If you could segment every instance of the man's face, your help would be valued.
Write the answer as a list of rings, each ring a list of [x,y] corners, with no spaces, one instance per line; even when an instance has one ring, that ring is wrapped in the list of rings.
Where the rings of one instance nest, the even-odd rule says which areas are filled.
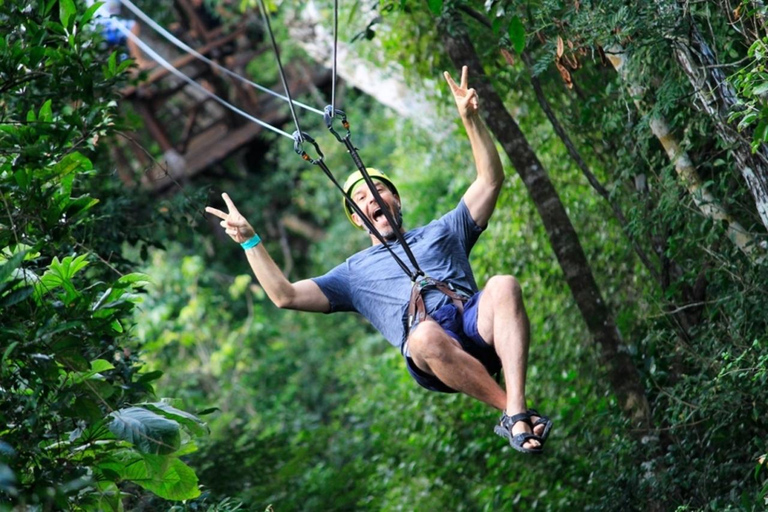
[[[402,223],[402,219],[400,211],[400,201],[398,196],[392,193],[390,189],[382,182],[373,177],[377,191],[388,208],[397,225],[392,227],[387,220],[383,212],[366,183],[362,181],[355,187],[351,195],[352,199],[371,222],[376,229],[386,240],[391,241],[396,239],[396,230],[400,229]],[[364,223],[356,213],[352,213],[352,219],[359,225],[364,227]]]

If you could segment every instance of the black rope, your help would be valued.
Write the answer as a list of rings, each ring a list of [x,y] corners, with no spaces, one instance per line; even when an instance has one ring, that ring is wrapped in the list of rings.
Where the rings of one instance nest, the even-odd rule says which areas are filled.
[[[346,135],[342,137],[340,134],[333,129],[333,120],[334,116],[331,115],[332,106],[328,105],[325,109],[324,114],[326,125],[337,140],[344,144],[349,153],[385,217],[390,225],[394,228],[395,235],[397,239],[401,244],[407,256],[415,270],[415,276],[422,275],[426,275],[421,269],[406,240],[405,239],[386,204],[381,197],[360,156],[357,149],[351,141],[351,130],[346,115],[343,111],[336,109],[334,113],[341,117],[342,124],[346,130]],[[343,191],[348,201],[353,202],[349,196]],[[409,273],[412,279],[415,279],[413,274]]]
[[[296,113],[283,67],[281,61],[278,47],[273,33],[264,1],[265,0],[259,0],[263,20],[269,34],[277,62],[279,71],[290,109],[299,137],[301,137],[302,133]]]
[[[327,126],[337,139],[345,145],[372,194],[389,224],[394,230],[395,236],[402,246],[415,271],[411,271],[407,265],[400,259],[381,234],[334,177],[323,160],[323,155],[317,143],[309,135],[302,132],[296,114],[279,52],[269,19],[264,0],[259,0],[263,20],[269,34],[283,84],[295,125],[297,129],[293,134],[294,144],[294,150],[304,159],[320,167],[342,193],[351,209],[359,216],[369,232],[379,240],[390,253],[410,279],[415,282],[418,277],[426,275],[420,268],[409,246],[400,230],[400,226],[394,219],[387,205],[381,197],[377,189],[350,138],[351,134],[345,112],[335,109],[336,56],[337,45],[338,0],[334,0],[334,33],[332,105],[327,106],[324,111],[324,117]],[[337,113],[342,117],[342,123],[347,132],[343,138],[332,128],[333,120]],[[314,160],[304,151],[302,143],[306,141],[312,143],[320,156]]]
[[[334,176],[323,160],[324,156],[315,140],[306,133],[300,135],[294,132],[293,136],[294,140],[294,150],[298,154],[305,160],[321,168],[326,175],[339,190],[340,190],[353,211],[359,216],[366,227],[379,241],[389,252],[401,268],[413,282],[420,276],[425,274],[416,265],[417,273],[412,272],[410,269],[394,251],[387,241],[376,228]],[[302,141],[311,143],[315,148],[319,156],[315,158],[310,157],[303,148]],[[390,225],[395,226],[394,221]],[[385,210],[384,206],[381,210]]]

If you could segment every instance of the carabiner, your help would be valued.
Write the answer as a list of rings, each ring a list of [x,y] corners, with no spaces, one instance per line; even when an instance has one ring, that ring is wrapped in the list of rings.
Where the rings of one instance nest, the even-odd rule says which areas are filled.
[[[324,110],[323,116],[326,125],[329,130],[336,138],[339,142],[343,142],[346,137],[348,139],[351,134],[350,130],[350,126],[345,113],[342,110],[334,109],[332,105],[327,105]],[[337,115],[341,117],[342,126],[347,130],[346,136],[342,137],[333,127],[333,122]]]
[[[292,136],[294,140],[294,151],[305,160],[316,165],[323,161],[324,155],[320,149],[319,146],[313,138],[307,134],[297,130],[293,132]],[[303,142],[308,142],[312,144],[319,156],[318,158],[314,159],[307,154],[303,147]]]

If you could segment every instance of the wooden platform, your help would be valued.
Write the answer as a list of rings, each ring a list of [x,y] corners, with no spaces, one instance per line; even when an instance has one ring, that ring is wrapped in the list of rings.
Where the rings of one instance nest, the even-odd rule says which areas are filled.
[[[131,102],[135,110],[142,118],[151,142],[138,143],[143,145],[157,143],[162,154],[158,160],[162,166],[147,166],[145,155],[140,155],[136,145],[126,144],[115,150],[123,153],[115,159],[123,169],[119,169],[121,178],[135,173],[129,168],[132,160],[137,163],[133,168],[151,169],[143,174],[140,181],[145,188],[159,192],[177,183],[181,184],[223,161],[249,144],[266,129],[233,112],[197,88],[193,87],[164,68],[156,68],[141,84],[125,88],[122,92],[124,99]],[[206,90],[269,125],[281,127],[291,120],[289,108],[283,100],[257,90],[189,54],[175,59],[171,64],[198,83]],[[233,27],[226,33],[219,29],[206,34],[205,41],[196,51],[225,67],[242,76],[245,65],[262,52],[267,51],[267,47],[236,46],[244,41],[245,25]],[[330,71],[317,67],[308,69],[286,66],[286,72],[292,95],[297,97],[330,81]],[[261,84],[283,95],[282,84]],[[292,128],[285,126],[285,131],[292,132]],[[226,46],[228,52],[221,51]]]

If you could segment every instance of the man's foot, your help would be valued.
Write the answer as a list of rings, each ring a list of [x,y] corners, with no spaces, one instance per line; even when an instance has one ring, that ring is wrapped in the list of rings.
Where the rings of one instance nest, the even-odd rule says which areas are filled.
[[[552,420],[546,416],[544,416],[534,409],[528,409],[527,413],[533,425],[533,433],[541,439],[542,444],[546,441],[548,437],[553,424]]]
[[[505,413],[503,413],[499,423],[493,430],[496,434],[507,439],[512,447],[516,450],[524,453],[537,454],[542,453],[542,441],[540,437],[532,433],[533,425],[529,414],[525,412],[509,416]]]

